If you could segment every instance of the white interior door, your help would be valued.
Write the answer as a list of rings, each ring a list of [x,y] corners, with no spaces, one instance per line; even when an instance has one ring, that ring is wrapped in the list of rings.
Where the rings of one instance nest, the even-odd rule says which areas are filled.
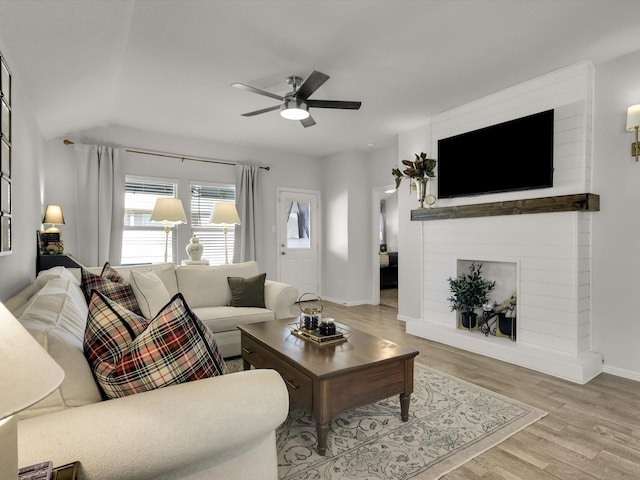
[[[314,191],[287,189],[278,189],[278,217],[277,221],[278,249],[278,273],[279,281],[293,285],[298,289],[300,295],[307,292],[320,293],[319,245],[321,236],[320,231],[319,192]]]

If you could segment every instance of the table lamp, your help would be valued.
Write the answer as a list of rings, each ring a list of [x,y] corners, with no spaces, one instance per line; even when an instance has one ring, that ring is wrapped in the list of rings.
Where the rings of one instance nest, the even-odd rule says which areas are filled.
[[[64,371],[23,327],[9,311],[0,302],[0,384],[3,392],[0,396],[0,480],[18,480],[17,429],[15,414],[29,407],[52,393],[64,380]]]
[[[232,224],[241,224],[240,219],[235,204],[222,202],[217,202],[214,207],[209,220],[209,223],[214,224],[223,224],[223,229],[225,245],[225,264],[229,264],[228,258],[227,235],[227,225]]]
[[[157,198],[151,217],[151,221],[165,222],[165,247],[164,262],[167,263],[168,251],[168,238],[170,230],[170,223],[176,224],[187,223],[187,219],[181,200],[177,198]]]
[[[51,224],[52,226],[44,231],[47,233],[59,233],[60,229],[56,227],[56,224],[60,225],[65,223],[63,213],[61,207],[57,205],[47,205],[44,216],[42,222],[44,224]]]

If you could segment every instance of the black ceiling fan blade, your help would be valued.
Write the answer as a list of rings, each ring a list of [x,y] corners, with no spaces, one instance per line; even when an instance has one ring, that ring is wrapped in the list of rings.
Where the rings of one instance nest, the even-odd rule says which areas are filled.
[[[301,124],[306,128],[312,126],[316,124],[315,120],[310,116],[305,119],[301,120],[300,119]]]
[[[262,95],[282,101],[284,101],[284,97],[262,90],[240,83],[233,83],[232,85],[233,87],[248,91]]]
[[[362,102],[358,101],[348,101],[326,100],[307,100],[306,102],[309,108],[311,107],[320,108],[346,109],[350,109],[357,110],[361,107]]]
[[[296,92],[295,96],[300,99],[305,100],[310,96],[331,77],[327,75],[320,72],[314,70],[298,89]]]
[[[282,107],[279,105],[271,107],[270,107],[263,109],[246,113],[242,114],[242,116],[249,117],[269,112],[274,110],[278,110]]]

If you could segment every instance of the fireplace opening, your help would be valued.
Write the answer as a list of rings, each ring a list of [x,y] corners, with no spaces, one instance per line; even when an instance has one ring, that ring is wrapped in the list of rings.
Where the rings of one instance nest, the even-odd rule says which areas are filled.
[[[472,265],[480,265],[482,278],[496,283],[488,295],[488,301],[480,308],[474,309],[475,318],[469,318],[459,311],[456,316],[457,327],[462,330],[466,330],[472,333],[480,333],[487,337],[491,336],[500,337],[516,341],[518,328],[517,321],[517,294],[519,266],[517,261],[457,258],[456,263],[456,276],[469,273]]]

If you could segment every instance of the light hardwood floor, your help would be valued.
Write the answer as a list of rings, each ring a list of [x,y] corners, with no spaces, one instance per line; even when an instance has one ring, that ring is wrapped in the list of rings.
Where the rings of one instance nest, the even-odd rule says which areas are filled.
[[[445,480],[593,480],[640,479],[640,383],[603,373],[585,385],[580,385],[527,369],[407,334],[404,322],[396,320],[397,310],[391,307],[366,305],[349,307],[326,302],[323,315],[396,342],[413,346],[420,351],[417,361],[428,366],[549,412],[546,417],[445,476]]]

